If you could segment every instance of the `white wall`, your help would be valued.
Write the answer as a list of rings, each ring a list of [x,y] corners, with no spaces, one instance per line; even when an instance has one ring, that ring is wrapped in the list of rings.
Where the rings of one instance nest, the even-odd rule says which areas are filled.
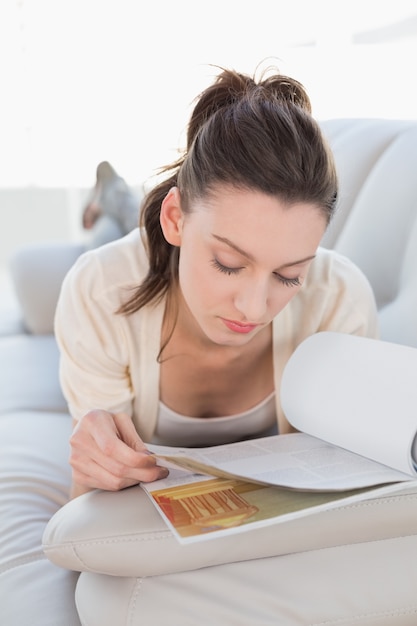
[[[417,118],[417,92],[414,79],[417,51],[417,0],[396,0],[395,4],[372,0],[258,0],[254,3],[243,3],[239,0],[213,0],[209,3],[178,0],[0,0],[0,83],[2,94],[0,120],[0,267],[18,245],[41,240],[80,238],[80,214],[87,189],[92,186],[97,163],[107,158],[132,186],[139,185],[159,167],[176,157],[176,149],[181,146],[192,98],[211,81],[217,70],[209,65],[216,64],[252,73],[260,61],[269,57],[285,72],[303,81],[312,99],[316,118],[351,116]]]
[[[15,249],[28,243],[60,240],[64,241],[79,240],[83,235],[80,216],[83,203],[87,194],[86,189],[23,187],[25,188],[0,188],[0,266],[5,267],[11,255]]]

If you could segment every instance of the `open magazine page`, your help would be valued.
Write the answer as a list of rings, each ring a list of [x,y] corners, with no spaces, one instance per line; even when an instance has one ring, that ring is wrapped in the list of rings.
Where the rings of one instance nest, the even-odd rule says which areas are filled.
[[[147,446],[158,456],[158,463],[170,467],[170,474],[166,479],[141,485],[181,542],[196,541],[221,534],[240,532],[250,527],[275,523],[414,486],[417,479],[416,459],[417,455],[417,387],[414,382],[417,369],[417,350],[404,346],[340,333],[322,332],[308,338],[295,350],[284,371],[281,388],[281,401],[286,417],[299,432],[206,448],[174,448],[152,445]]]
[[[204,448],[175,448],[153,445],[148,445],[149,450],[157,454],[161,466],[171,462],[196,472],[226,478],[233,478],[265,484],[306,491],[341,491],[400,481],[412,480],[413,476],[398,471],[317,439],[303,433],[295,433],[268,437]]]
[[[393,492],[404,488],[403,482],[393,485],[341,492],[304,492],[230,479],[194,474],[185,470],[171,469],[170,475],[165,479],[149,483],[142,483],[141,487],[145,490],[159,512],[180,543],[189,543],[217,537],[233,533],[239,533],[249,529],[279,523],[352,502]]]
[[[306,339],[295,351],[289,360],[283,372],[280,399],[287,418],[296,429],[352,451],[406,473],[417,474],[415,464],[416,457],[417,409],[417,350],[410,347],[367,338],[332,332],[320,332]]]

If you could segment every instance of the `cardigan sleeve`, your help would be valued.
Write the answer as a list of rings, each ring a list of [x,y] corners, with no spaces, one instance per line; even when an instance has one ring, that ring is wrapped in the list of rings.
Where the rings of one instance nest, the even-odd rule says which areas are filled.
[[[293,331],[296,337],[296,344],[315,332],[326,331],[340,332],[374,338],[379,338],[379,327],[377,309],[373,291],[369,282],[361,270],[347,258],[333,251],[320,249],[310,269],[304,286],[290,304],[291,314],[296,323]]]
[[[71,415],[78,420],[89,410],[98,408],[114,412],[125,412],[132,415],[135,392],[132,384],[131,367],[136,369],[139,361],[140,343],[137,339],[139,334],[141,316],[140,312],[127,316],[117,313],[119,306],[128,296],[131,288],[138,285],[144,270],[142,261],[137,250],[137,237],[129,234],[126,239],[85,253],[79,258],[64,279],[55,315],[55,334],[60,352],[60,382]]]

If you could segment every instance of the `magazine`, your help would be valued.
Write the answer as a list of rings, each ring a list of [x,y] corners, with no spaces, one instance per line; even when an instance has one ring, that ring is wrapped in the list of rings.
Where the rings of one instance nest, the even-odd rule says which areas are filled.
[[[289,359],[283,374],[281,388],[281,403],[287,419],[298,432],[203,448],[176,448],[149,444],[149,449],[158,456],[158,464],[169,466],[170,474],[166,479],[142,485],[180,542],[196,541],[231,532],[241,532],[251,527],[284,521],[356,500],[378,496],[416,485],[417,471],[415,463],[417,422],[417,349],[338,333],[325,332],[314,335],[303,342]]]

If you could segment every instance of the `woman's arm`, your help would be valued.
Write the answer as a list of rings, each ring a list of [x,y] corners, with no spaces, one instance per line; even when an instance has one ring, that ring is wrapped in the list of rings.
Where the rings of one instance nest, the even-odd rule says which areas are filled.
[[[146,447],[138,435],[129,415],[123,413],[115,414],[101,410],[91,410],[79,421],[74,420],[74,429],[70,439],[71,451],[70,460],[73,480],[71,492],[71,499],[95,488],[116,491],[131,486],[140,482],[149,482],[166,477],[168,473],[167,469],[156,465],[155,457],[147,451]]]

